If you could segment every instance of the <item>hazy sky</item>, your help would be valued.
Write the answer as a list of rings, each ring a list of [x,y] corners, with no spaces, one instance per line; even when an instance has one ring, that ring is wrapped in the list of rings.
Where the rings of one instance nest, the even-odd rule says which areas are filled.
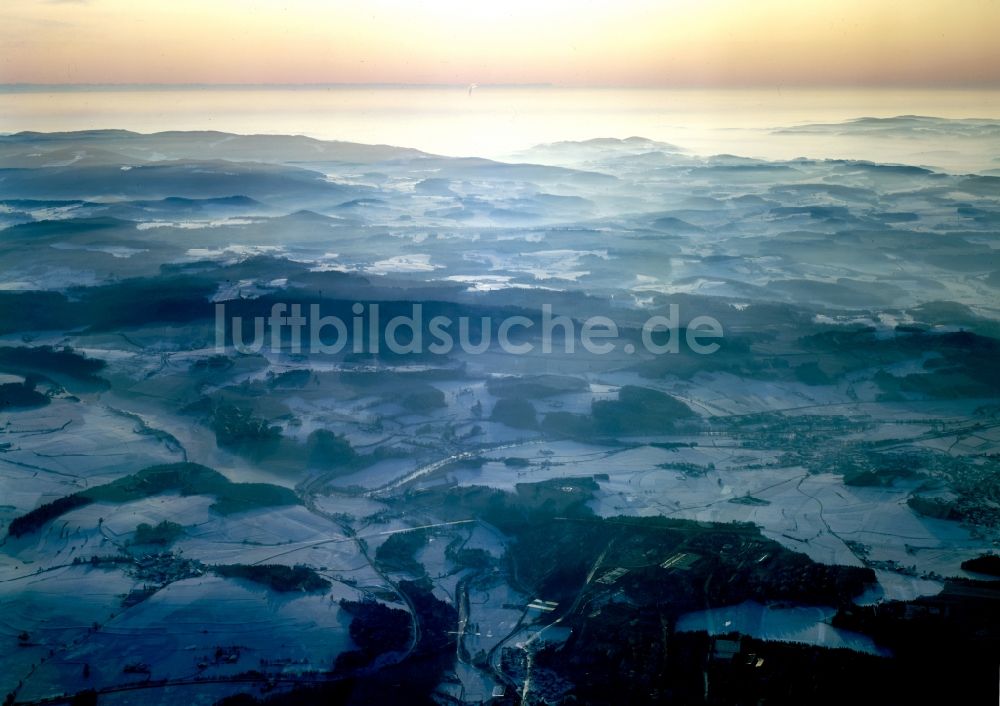
[[[1000,2],[993,0],[568,0],[178,0],[151,3],[137,0],[3,0],[0,4],[0,82],[65,83],[473,83],[551,83],[571,85],[640,85],[661,86],[900,85],[921,86],[1000,84]]]

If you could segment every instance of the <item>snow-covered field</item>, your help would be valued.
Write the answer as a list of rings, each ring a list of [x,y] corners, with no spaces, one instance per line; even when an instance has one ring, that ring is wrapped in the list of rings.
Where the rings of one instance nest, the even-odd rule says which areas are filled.
[[[23,698],[39,698],[53,693],[72,692],[86,687],[87,682],[81,678],[83,663],[91,664],[92,681],[104,684],[123,683],[145,679],[145,675],[122,673],[126,665],[147,664],[152,678],[175,678],[233,674],[261,667],[261,659],[284,665],[280,670],[298,671],[329,668],[339,652],[353,648],[347,630],[350,621],[336,603],[341,598],[357,599],[357,591],[336,583],[330,593],[320,595],[276,594],[257,584],[206,576],[175,582],[143,602],[110,618],[103,614],[101,628],[40,666],[22,688]],[[53,604],[61,601],[76,615],[71,586],[67,586],[67,593],[49,596]],[[38,609],[51,613],[55,608],[40,605]],[[215,657],[221,647],[225,657]]]
[[[102,484],[156,463],[167,463],[182,460],[181,451],[166,439],[143,426],[140,420],[114,410],[105,405],[56,398],[47,406],[11,414],[0,414],[3,424],[2,442],[11,446],[0,449],[0,519],[7,521],[45,502],[96,485]]]

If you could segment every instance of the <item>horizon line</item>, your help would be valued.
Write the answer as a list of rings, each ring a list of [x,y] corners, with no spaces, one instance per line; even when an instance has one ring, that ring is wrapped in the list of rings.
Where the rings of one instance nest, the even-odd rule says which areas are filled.
[[[0,82],[0,92],[35,91],[53,90],[60,91],[85,90],[139,90],[146,89],[169,90],[226,89],[232,90],[261,89],[320,89],[324,88],[423,89],[431,88],[450,89],[544,88],[566,90],[776,90],[918,90],[1000,90],[1000,81],[992,82],[949,83],[836,83],[808,84],[802,83],[778,84],[770,83],[748,84],[564,84],[549,82],[442,83],[438,82],[305,82],[298,83],[282,82],[100,82]]]

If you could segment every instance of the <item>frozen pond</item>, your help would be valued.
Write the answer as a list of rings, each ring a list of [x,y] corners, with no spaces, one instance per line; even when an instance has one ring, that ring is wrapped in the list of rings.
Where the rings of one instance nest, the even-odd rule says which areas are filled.
[[[828,622],[836,612],[833,608],[804,606],[785,608],[766,606],[754,601],[748,601],[738,605],[694,612],[683,615],[677,623],[677,630],[681,632],[707,631],[711,636],[736,632],[765,640],[802,643],[829,648],[845,648],[867,653],[888,656],[888,651],[879,647],[867,636],[832,627]]]

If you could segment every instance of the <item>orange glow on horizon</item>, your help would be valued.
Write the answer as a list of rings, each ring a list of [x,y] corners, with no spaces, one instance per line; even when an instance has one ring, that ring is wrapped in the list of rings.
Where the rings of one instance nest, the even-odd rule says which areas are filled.
[[[1000,22],[1000,3],[984,0],[861,1],[733,0],[511,0],[494,3],[471,0],[324,2],[317,0],[225,0],[134,3],[127,0],[8,0],[0,10],[0,83],[538,83],[635,86],[886,85],[935,86],[1000,84],[1000,44],[994,37]]]

